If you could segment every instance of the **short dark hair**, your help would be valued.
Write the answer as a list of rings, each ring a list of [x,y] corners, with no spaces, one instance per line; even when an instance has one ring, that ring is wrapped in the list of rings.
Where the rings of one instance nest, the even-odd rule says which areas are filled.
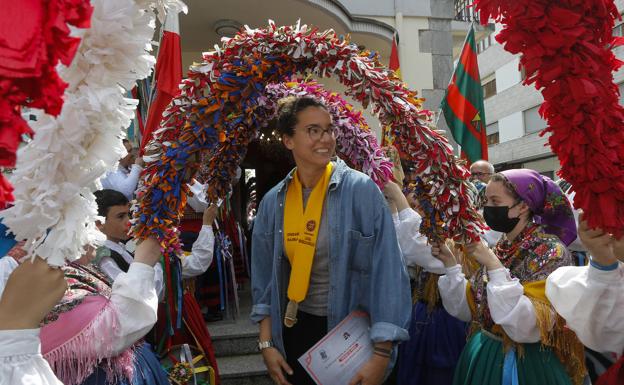
[[[294,136],[294,127],[297,123],[297,114],[305,109],[309,107],[317,107],[325,109],[327,112],[327,107],[320,101],[312,97],[306,96],[301,97],[289,96],[278,100],[277,132],[280,138],[285,135]]]
[[[95,192],[96,202],[98,206],[98,216],[106,217],[111,207],[116,206],[120,206],[129,204],[129,201],[125,195],[118,191],[110,189],[103,189]]]

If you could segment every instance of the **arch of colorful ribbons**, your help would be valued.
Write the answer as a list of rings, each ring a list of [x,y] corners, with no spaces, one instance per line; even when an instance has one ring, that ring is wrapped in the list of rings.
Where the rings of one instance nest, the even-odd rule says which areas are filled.
[[[349,89],[345,92],[366,107],[373,102],[373,111],[383,124],[392,126],[396,139],[394,143],[402,154],[409,154],[418,178],[411,186],[428,211],[421,228],[422,232],[431,238],[442,237],[465,243],[476,240],[483,225],[471,204],[466,170],[453,154],[447,139],[423,124],[431,113],[421,108],[422,101],[391,72],[380,64],[376,55],[359,51],[357,46],[339,37],[331,30],[321,32],[303,25],[279,27],[269,20],[269,27],[261,29],[246,28],[211,52],[204,53],[202,62],[191,66],[187,78],[182,81],[179,92],[168,108],[160,128],[146,149],[149,161],[138,192],[138,203],[134,208],[133,231],[137,237],[158,236],[166,253],[175,253],[178,239],[173,232],[183,211],[189,190],[187,184],[198,171],[202,152],[209,151],[212,155],[207,195],[212,199],[225,196],[236,166],[244,156],[247,145],[274,114],[276,109],[271,95],[286,93],[290,86],[301,93],[322,94],[336,105],[342,105],[334,94],[323,91],[316,83],[282,84],[296,74],[314,74],[321,77],[334,76]],[[338,140],[339,151],[383,186],[389,175],[389,165],[362,121],[345,102],[341,112],[349,122],[342,127]],[[358,139],[348,143],[355,135]]]
[[[285,97],[293,95],[300,96],[304,95],[313,97],[324,103],[332,116],[332,120],[336,127],[337,154],[340,158],[348,160],[352,166],[370,176],[381,189],[391,177],[393,164],[386,156],[379,146],[375,135],[371,132],[363,115],[338,94],[327,90],[320,84],[315,81],[291,81],[287,82],[267,84],[258,102],[261,107],[256,111],[266,118],[258,123],[266,126],[277,114],[279,100]],[[236,167],[244,154],[244,149],[239,145],[238,151],[231,151],[232,143],[236,142],[249,141],[248,134],[256,134],[249,130],[242,129],[231,134],[231,138],[218,144],[206,167],[201,167],[197,179],[207,185],[207,198],[214,202],[228,192],[221,189],[228,187],[235,172]]]

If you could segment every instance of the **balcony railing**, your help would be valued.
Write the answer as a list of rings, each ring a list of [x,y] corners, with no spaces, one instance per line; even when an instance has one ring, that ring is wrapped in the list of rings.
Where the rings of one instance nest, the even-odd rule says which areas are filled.
[[[476,12],[473,4],[475,0],[455,0],[454,4],[455,6],[455,20],[468,22],[477,21],[479,17],[478,12]]]

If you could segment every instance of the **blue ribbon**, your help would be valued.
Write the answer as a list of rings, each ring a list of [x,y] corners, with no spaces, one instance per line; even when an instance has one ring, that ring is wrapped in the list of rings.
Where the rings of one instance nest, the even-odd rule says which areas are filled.
[[[215,248],[215,256],[217,264],[217,268],[219,277],[220,297],[220,311],[224,311],[225,299],[224,293],[225,287],[223,280],[223,274],[221,248],[221,236],[220,232],[217,236],[217,242]]]
[[[175,278],[177,289],[177,312],[176,329],[180,329],[182,326],[182,322],[183,292],[182,285],[181,266],[181,262],[178,257],[174,257],[175,264],[174,269]]]
[[[603,265],[597,262],[590,258],[590,265],[595,268],[602,271],[612,271],[618,269],[619,265],[620,262],[618,261],[610,265]]]
[[[519,385],[517,364],[515,348],[511,348],[505,355],[503,370],[502,385]]]

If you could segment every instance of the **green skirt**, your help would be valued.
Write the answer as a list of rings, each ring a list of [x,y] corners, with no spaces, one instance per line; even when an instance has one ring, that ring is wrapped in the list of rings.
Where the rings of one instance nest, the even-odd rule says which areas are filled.
[[[488,336],[479,330],[467,343],[459,359],[454,376],[453,385],[501,385],[502,381],[504,358],[503,345],[501,341]],[[530,344],[523,344],[524,354],[522,358],[517,358],[518,379],[520,385],[572,385],[571,381],[562,364],[552,350],[544,348],[539,342]]]

